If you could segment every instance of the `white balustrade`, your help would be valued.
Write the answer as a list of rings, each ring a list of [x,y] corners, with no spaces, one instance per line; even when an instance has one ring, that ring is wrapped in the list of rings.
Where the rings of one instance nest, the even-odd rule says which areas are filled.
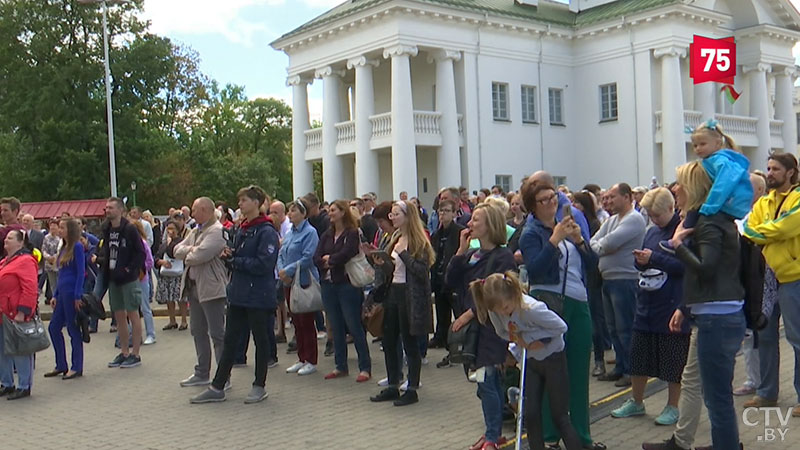
[[[435,135],[439,135],[441,132],[439,121],[441,117],[441,113],[437,112],[418,111],[414,111],[414,127],[415,133]]]
[[[378,115],[370,116],[370,121],[372,125],[372,138],[391,137],[392,129],[391,116],[391,112],[379,114]]]
[[[322,127],[305,131],[304,133],[306,137],[306,152],[321,151],[322,147]]]
[[[784,122],[781,120],[771,120],[770,123],[770,132],[771,136],[776,137],[782,137],[782,129]]]
[[[355,122],[351,120],[346,122],[337,123],[335,127],[337,131],[337,144],[351,143],[355,141]]]
[[[755,136],[758,119],[752,117],[717,114],[715,116],[717,120],[726,134],[751,136]]]

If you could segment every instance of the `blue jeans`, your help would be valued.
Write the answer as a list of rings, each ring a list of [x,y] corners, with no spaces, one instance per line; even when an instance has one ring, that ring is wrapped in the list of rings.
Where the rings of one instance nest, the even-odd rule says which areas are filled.
[[[606,322],[616,354],[616,366],[613,373],[629,375],[631,366],[630,361],[630,349],[632,333],[632,327],[636,308],[637,280],[604,280],[602,289],[604,310]]]
[[[364,328],[361,322],[361,310],[363,299],[363,292],[361,288],[354,287],[349,283],[334,283],[323,281],[321,284],[323,304],[330,324],[329,334],[333,332],[336,370],[348,373],[346,330],[353,336],[358,358],[359,371],[371,373],[371,361]]]
[[[146,334],[146,337],[156,338],[153,314],[150,304],[150,286],[149,281],[141,281],[142,298],[140,304],[140,308],[143,316]]]
[[[735,356],[740,347],[746,328],[744,313],[740,311],[729,314],[700,314],[693,317],[697,328],[697,354],[705,406],[709,414],[713,447],[721,449],[734,449],[739,447],[738,416],[734,406],[731,383],[733,379],[735,360]]]
[[[486,430],[485,433],[485,438],[487,442],[497,443],[502,433],[503,413],[503,407],[505,403],[505,393],[503,387],[499,370],[493,366],[485,366],[485,377],[484,381],[478,383],[478,396],[481,402]]]
[[[592,340],[595,362],[604,362],[604,350],[612,348],[612,340],[607,326],[606,321],[603,303],[603,296],[601,286],[596,288],[590,288],[588,292],[588,302],[590,313],[592,328]]]
[[[765,329],[758,332],[758,350],[760,366],[761,382],[757,390],[757,395],[768,400],[777,400],[779,392],[779,364],[780,360],[779,343],[779,320],[782,314],[786,338],[793,348],[795,361],[794,370],[794,386],[798,402],[800,403],[800,280],[790,283],[780,284],[778,290],[778,301],[775,305],[771,316]]]
[[[0,384],[4,387],[10,387],[14,386],[19,389],[31,389],[33,372],[34,354],[23,356],[15,356],[5,355],[4,348],[4,344],[2,322],[0,322]],[[16,368],[19,382],[15,384],[13,375],[15,367]]]

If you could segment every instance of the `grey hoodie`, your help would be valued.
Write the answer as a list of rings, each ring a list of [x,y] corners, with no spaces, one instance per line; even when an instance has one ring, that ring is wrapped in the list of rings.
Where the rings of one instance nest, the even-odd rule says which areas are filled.
[[[528,350],[528,357],[543,360],[552,354],[564,350],[565,346],[563,336],[567,329],[566,323],[555,313],[548,308],[546,304],[527,295],[523,295],[523,307],[508,316],[498,314],[492,311],[488,314],[498,336],[510,342],[509,324],[514,322],[518,334],[526,343],[549,338],[549,342],[544,342],[544,348],[537,350]]]

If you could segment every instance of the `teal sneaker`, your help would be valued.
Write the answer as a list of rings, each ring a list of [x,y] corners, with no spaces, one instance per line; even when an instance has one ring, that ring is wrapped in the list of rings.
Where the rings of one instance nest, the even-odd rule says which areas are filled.
[[[645,408],[644,404],[638,404],[631,398],[626,401],[623,405],[616,409],[611,412],[611,416],[617,418],[623,418],[644,415],[645,413]]]
[[[664,408],[659,416],[655,420],[655,425],[672,425],[676,424],[679,418],[679,412],[678,408],[668,405],[664,407]]]

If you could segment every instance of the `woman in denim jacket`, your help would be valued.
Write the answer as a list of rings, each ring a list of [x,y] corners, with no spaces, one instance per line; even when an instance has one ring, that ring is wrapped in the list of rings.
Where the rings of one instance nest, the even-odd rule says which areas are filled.
[[[529,276],[532,296],[546,303],[560,315],[567,324],[569,330],[565,334],[569,381],[569,407],[572,423],[584,447],[592,449],[604,449],[604,444],[592,442],[590,431],[589,412],[589,367],[592,344],[592,329],[587,287],[597,266],[597,257],[583,237],[579,226],[568,216],[557,222],[558,198],[556,189],[551,185],[526,183],[522,188],[523,201],[527,210],[531,212],[519,241],[520,248]],[[545,442],[552,443],[560,441],[560,437],[551,418],[549,400],[545,400],[543,412],[543,425]]]
[[[313,259],[319,240],[316,230],[308,221],[308,205],[300,198],[289,205],[288,217],[292,225],[291,229],[284,238],[278,257],[278,264],[279,276],[284,285],[287,302],[289,299],[291,286],[295,276],[299,276],[301,286],[308,286],[311,282],[309,277],[313,276],[315,280],[319,280],[318,270],[313,263]],[[297,373],[301,375],[306,375],[316,372],[316,367],[318,355],[316,338],[315,313],[303,313],[297,314],[290,311],[297,341],[297,348],[298,362],[287,368],[287,373]]]

